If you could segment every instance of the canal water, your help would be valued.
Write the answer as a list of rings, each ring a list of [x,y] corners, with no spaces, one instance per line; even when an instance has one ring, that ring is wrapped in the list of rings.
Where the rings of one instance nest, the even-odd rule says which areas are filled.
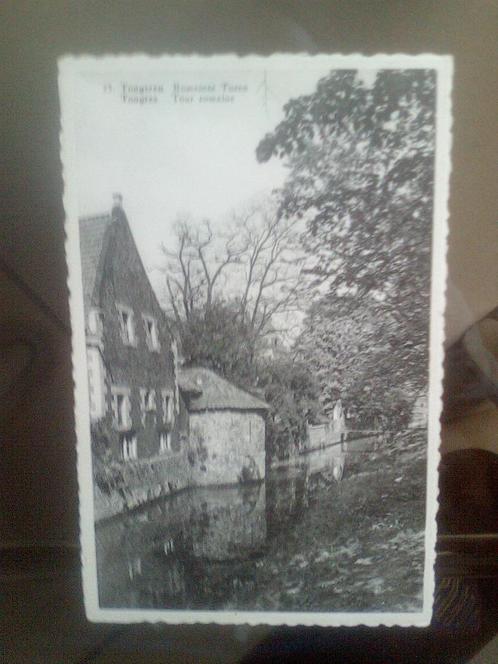
[[[191,489],[157,501],[143,508],[96,525],[97,568],[100,606],[112,608],[299,611],[365,610],[414,610],[421,607],[424,551],[425,472],[425,437],[421,435],[405,439],[398,451],[356,455],[348,454],[343,481],[337,482],[338,448],[330,448],[302,455],[298,462],[272,469],[261,484]]]
[[[264,483],[223,487],[194,488],[163,499],[140,509],[96,525],[97,564],[100,605],[104,607],[125,608],[221,609],[235,606],[244,609],[244,599],[252,603],[258,593],[256,572],[277,543],[279,547],[307,512],[314,507],[311,492],[313,478],[319,476],[334,488],[333,470],[337,451],[328,449],[307,454],[296,463],[270,470]]]

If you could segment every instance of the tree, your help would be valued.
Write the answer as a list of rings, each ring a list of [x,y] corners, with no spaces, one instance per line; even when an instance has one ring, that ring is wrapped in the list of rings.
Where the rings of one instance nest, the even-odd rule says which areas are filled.
[[[182,331],[184,323],[199,315],[199,311],[209,315],[216,296],[218,284],[226,284],[226,273],[229,267],[240,261],[245,249],[239,242],[234,231],[224,235],[215,236],[210,220],[204,220],[198,225],[190,217],[178,217],[175,227],[177,246],[171,251],[163,245],[162,250],[167,260],[165,269],[166,283],[169,298],[168,302],[179,330]]]
[[[284,333],[287,328],[286,316],[298,306],[301,266],[296,256],[297,236],[294,223],[277,217],[275,206],[271,200],[257,202],[238,212],[233,212],[223,231],[215,231],[211,222],[206,219],[198,225],[193,219],[182,217],[176,223],[176,247],[172,250],[163,247],[166,263],[165,270],[168,305],[183,341],[190,349],[191,362],[201,361],[212,344],[207,336],[209,329],[214,333],[217,328],[216,315],[223,311],[222,320],[233,330],[236,340],[240,342],[237,332],[243,330],[243,339],[252,363],[266,335],[280,328]],[[189,343],[202,328],[201,342]]]
[[[289,355],[264,363],[260,372],[260,384],[264,391],[264,395],[270,407],[267,419],[267,452],[270,458],[286,458],[294,451],[298,451],[306,435],[306,424],[316,416],[318,391],[315,379],[307,364]]]
[[[208,312],[202,309],[191,312],[188,320],[182,322],[181,335],[182,354],[186,366],[203,366],[212,369],[228,379],[248,388],[255,385],[257,379],[257,375],[251,352],[249,341],[251,334],[250,327],[238,316],[237,303],[227,301],[215,300],[211,305]]]
[[[357,307],[353,298],[338,298],[338,302],[332,302],[329,295],[313,303],[304,322],[303,330],[296,342],[294,349],[296,356],[310,368],[318,386],[318,413],[329,417],[339,397],[349,410],[353,410],[357,424],[369,427],[376,421],[400,427],[405,423],[413,389],[406,377],[406,367],[399,363],[395,351],[397,342],[395,322],[386,313],[382,307],[374,303],[362,308]]]
[[[285,118],[257,147],[257,156],[262,162],[274,157],[285,159],[289,170],[287,181],[280,194],[279,216],[284,219],[302,219],[307,226],[301,238],[308,253],[307,269],[311,289],[320,289],[333,307],[323,307],[323,323],[330,323],[336,315],[334,308],[346,308],[354,321],[354,308],[361,310],[374,304],[382,309],[390,324],[391,354],[397,360],[386,365],[390,372],[395,365],[405,367],[403,382],[412,384],[414,390],[425,385],[427,374],[427,354],[431,228],[433,196],[434,150],[435,73],[428,70],[380,70],[372,85],[367,85],[355,71],[332,71],[320,81],[315,92],[289,101],[285,108]],[[394,377],[386,370],[384,382]],[[346,304],[340,298],[351,298]]]

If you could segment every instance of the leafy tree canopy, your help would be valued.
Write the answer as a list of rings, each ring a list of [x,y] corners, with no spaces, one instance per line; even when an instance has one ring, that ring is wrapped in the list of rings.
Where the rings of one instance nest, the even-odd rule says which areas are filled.
[[[300,341],[301,350],[319,375],[326,376],[321,382],[323,402],[345,393],[372,409],[396,411],[408,385],[414,393],[425,384],[427,377],[427,355],[430,260],[434,162],[435,73],[429,70],[381,70],[370,84],[355,71],[341,70],[332,72],[320,81],[314,93],[290,100],[284,108],[285,118],[257,147],[257,157],[261,162],[276,157],[284,160],[288,168],[287,180],[280,193],[279,214],[284,218],[304,220],[303,246],[308,252],[307,271],[311,291],[318,297],[308,314]]]

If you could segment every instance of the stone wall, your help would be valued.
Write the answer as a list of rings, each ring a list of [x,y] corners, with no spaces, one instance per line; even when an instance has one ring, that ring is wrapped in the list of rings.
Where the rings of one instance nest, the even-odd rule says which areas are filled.
[[[230,484],[265,479],[265,419],[259,412],[252,411],[217,410],[213,411],[194,412],[190,414],[190,445],[189,458],[191,465],[193,485]]]
[[[187,458],[187,449],[182,450],[132,462],[112,462],[104,467],[94,468],[94,519],[98,521],[138,507],[160,497],[174,493],[190,485],[191,481],[190,465]]]
[[[183,446],[176,451],[132,462],[119,462],[113,459],[94,465],[94,489],[95,521],[101,520],[145,504],[155,499],[178,491],[186,487],[236,484],[262,480],[265,476],[265,424],[263,416],[256,412],[215,411],[199,413],[192,413],[190,417],[190,440],[185,439]]]

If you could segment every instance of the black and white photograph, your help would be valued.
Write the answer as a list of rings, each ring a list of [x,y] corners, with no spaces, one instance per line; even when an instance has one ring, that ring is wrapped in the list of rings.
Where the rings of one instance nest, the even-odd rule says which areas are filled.
[[[451,122],[450,101],[452,60],[445,56],[162,56],[63,57],[59,63],[62,155],[72,333],[84,600],[88,618],[97,622],[248,623],[327,625],[425,625],[430,622],[433,598],[446,263],[446,226]]]

